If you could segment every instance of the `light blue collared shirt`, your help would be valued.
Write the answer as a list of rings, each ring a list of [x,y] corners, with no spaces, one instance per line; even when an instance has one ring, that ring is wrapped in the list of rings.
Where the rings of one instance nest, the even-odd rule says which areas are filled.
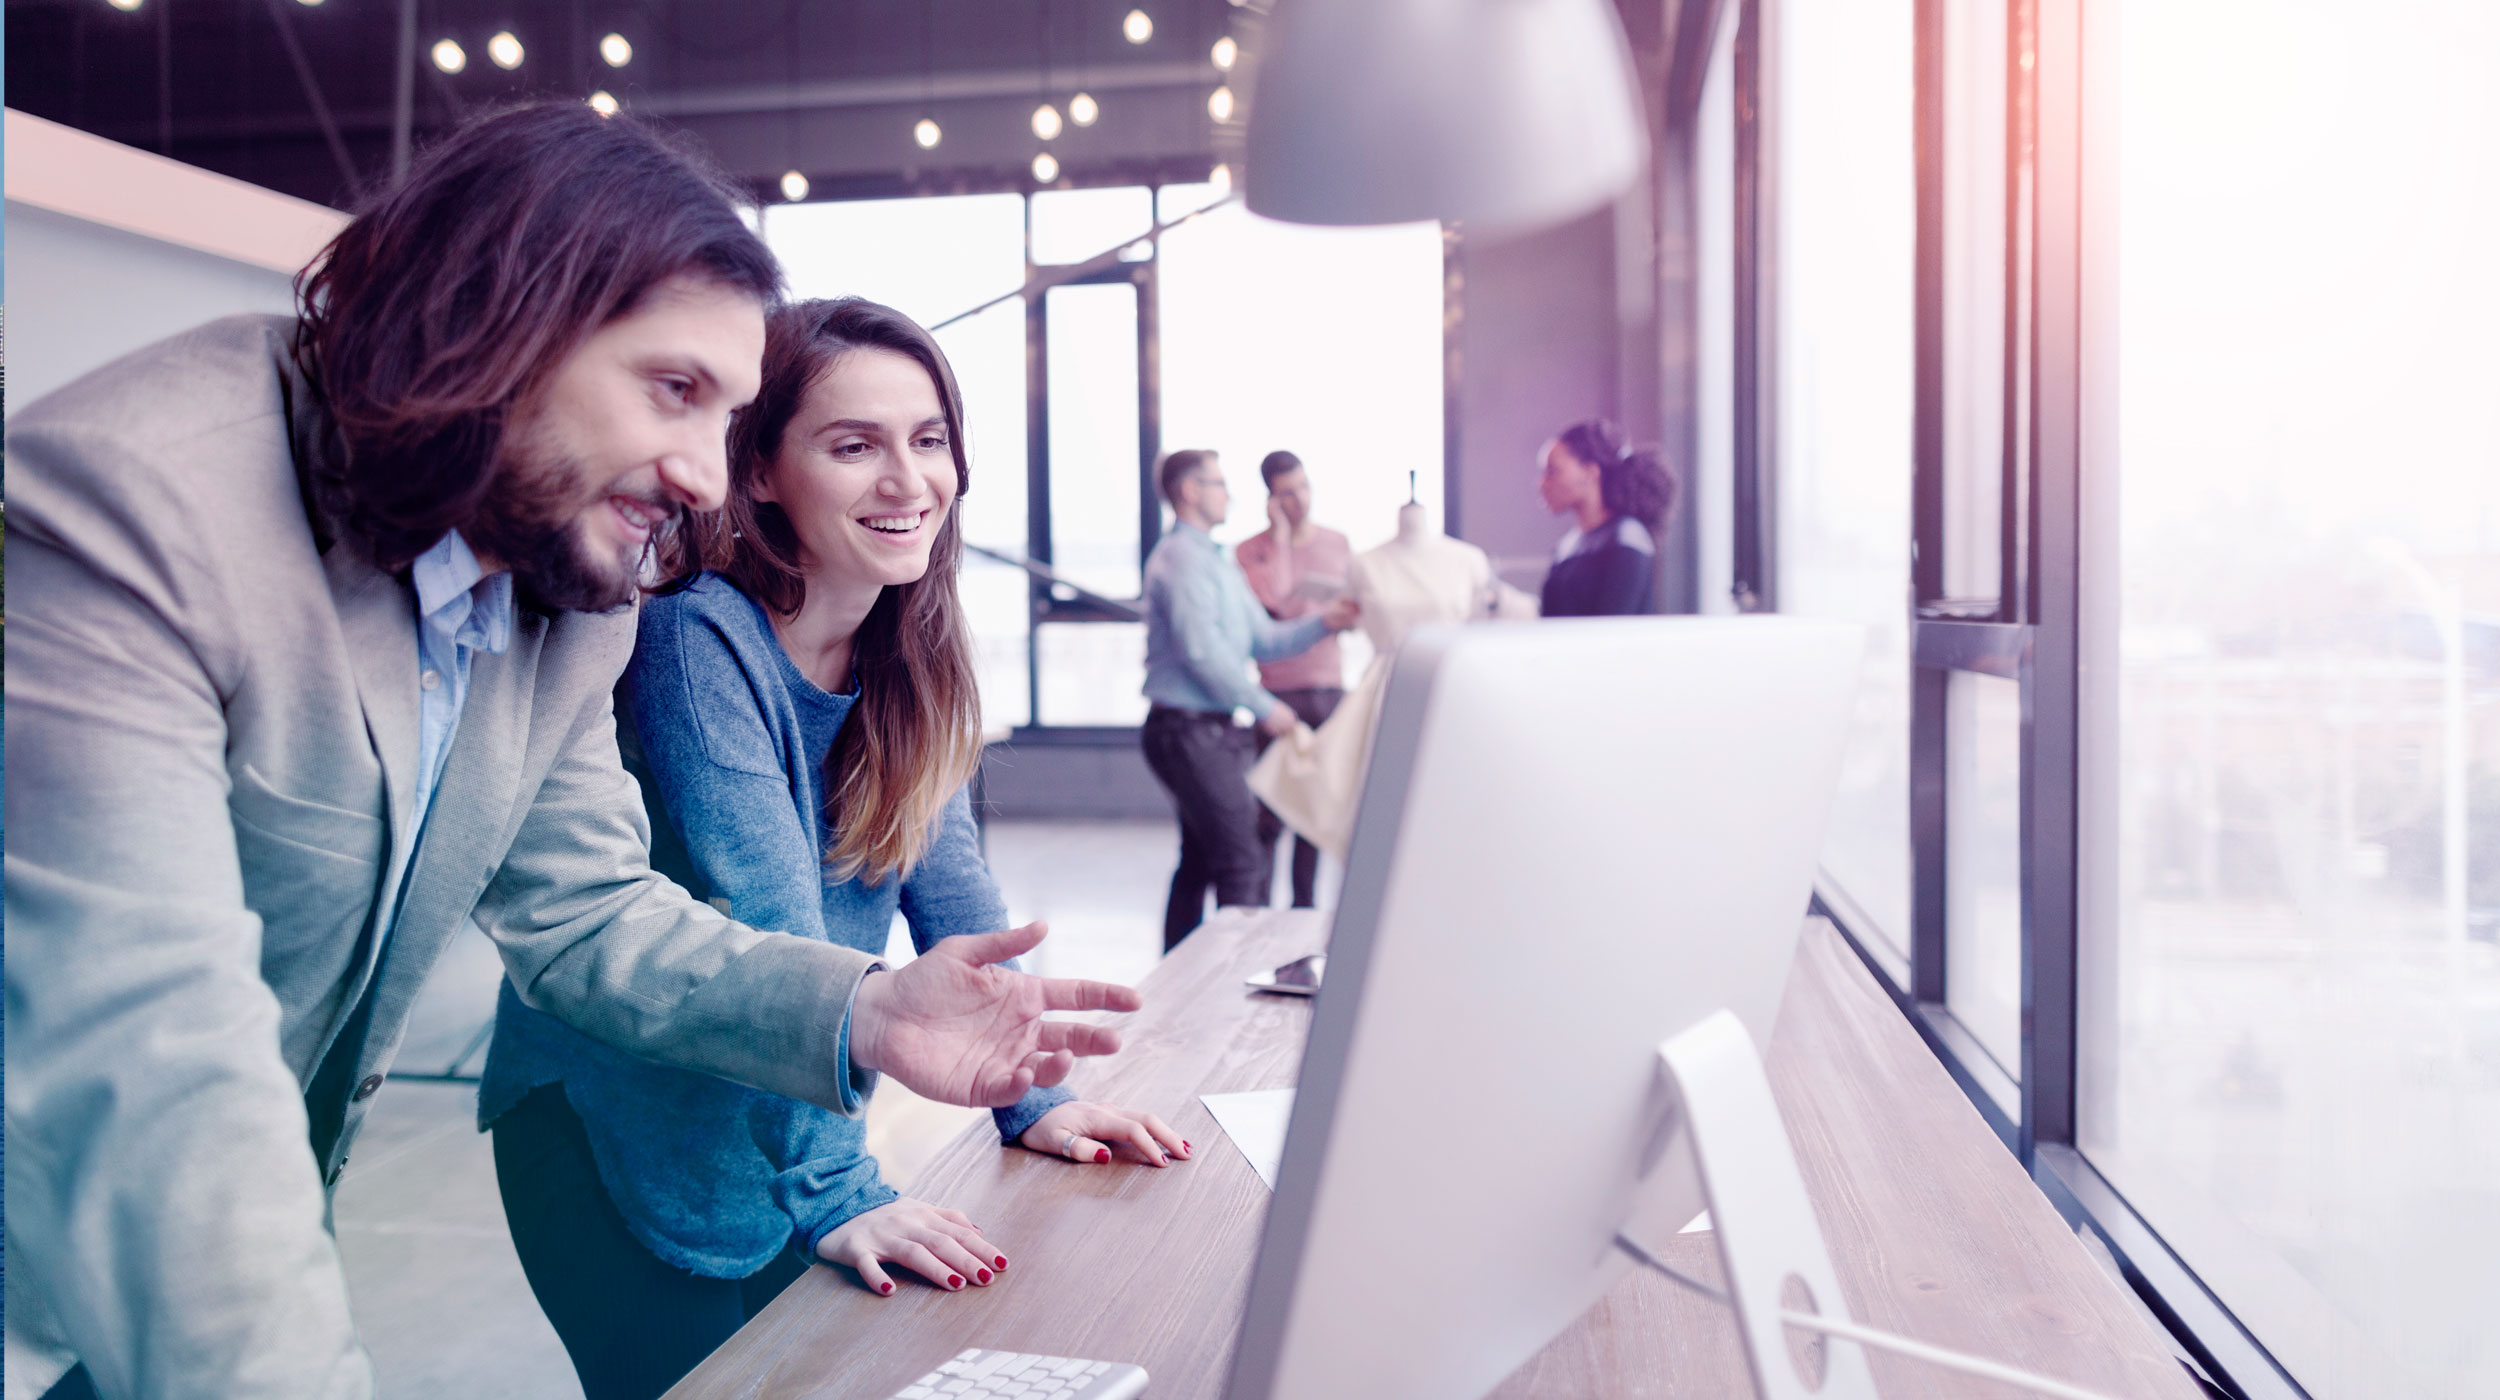
[[[459,533],[452,530],[413,562],[411,572],[417,599],[417,647],[420,727],[417,758],[414,830],[421,833],[466,699],[472,654],[479,649],[500,655],[509,645],[515,614],[513,578],[508,571],[487,575]]]
[[[1258,602],[1237,565],[1203,529],[1181,521],[1159,542],[1145,565],[1146,663],[1145,695],[1152,701],[1179,709],[1223,713],[1245,707],[1256,717],[1269,713],[1279,701],[1250,677],[1251,660],[1272,661],[1303,652],[1329,634],[1325,620],[1317,613],[1287,623],[1274,620]]]

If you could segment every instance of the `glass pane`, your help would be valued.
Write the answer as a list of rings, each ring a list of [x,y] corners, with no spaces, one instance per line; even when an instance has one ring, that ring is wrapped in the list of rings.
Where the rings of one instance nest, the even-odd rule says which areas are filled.
[[[769,205],[763,212],[764,237],[782,264],[792,296],[803,298],[860,295],[889,305],[929,326],[1023,285],[1023,200],[1015,194],[988,195]]]
[[[2088,720],[2085,778],[2106,800],[2086,812],[2084,1146],[2095,1162],[2313,1396],[2484,1397],[2500,1372],[2500,1329],[2491,1326],[2500,1251],[2500,635],[2499,266],[2489,250],[2500,216],[2500,10],[2478,0],[2398,0],[2356,25],[2341,6],[2129,5],[2114,44],[2113,111],[2095,114],[2115,150],[2115,286],[2091,286],[2087,304],[2114,317],[2090,364],[2115,394],[2114,453],[2086,461],[2086,482],[2119,483],[2094,546],[2092,641],[2117,674]]]
[[[1734,308],[1735,140],[1734,132],[1736,14],[1728,8],[1723,15],[1701,96],[1695,137],[1696,301],[1696,459],[1690,491],[1696,542],[1697,610],[1711,614],[1733,613]]]
[[[1784,103],[1776,120],[1778,318],[1776,510],[1781,611],[1845,619],[1867,627],[1867,644],[1841,789],[1823,854],[1823,869],[1891,945],[1905,949],[1910,924],[1908,822],[1909,634],[1914,338],[1913,6],[1909,0],[1799,0],[1783,9],[1774,89]]]
[[[1141,724],[1149,706],[1142,693],[1145,642],[1143,623],[1060,623],[1041,626],[1037,636],[1041,683],[1039,722],[1061,726],[1109,725],[1124,726]]]
[[[1139,557],[1140,462],[1136,288],[1127,283],[1056,287],[1046,297],[1051,563],[1063,577],[1111,598],[1136,598],[1141,592]]]
[[[1411,485],[1433,523],[1440,522],[1443,463],[1443,255],[1440,229],[1431,224],[1370,228],[1312,228],[1259,218],[1232,204],[1166,234],[1159,261],[1162,439],[1165,448],[1214,448],[1231,485],[1232,513],[1217,538],[1234,543],[1267,528],[1259,462],[1270,451],[1286,449],[1303,459],[1312,484],[1314,519],[1346,534],[1359,551],[1391,538]]]
[[[764,237],[782,263],[795,298],[862,294],[933,326],[1022,285],[1023,201],[1014,194],[767,206],[762,216]],[[1015,298],[934,332],[954,371],[964,400],[971,487],[959,505],[964,539],[1020,554],[1026,551],[1026,400],[1023,302]],[[1020,571],[1008,579],[1001,567],[972,557],[967,560],[960,588],[974,642],[986,726],[993,728],[1027,722],[1026,633],[1029,617]]]
[[[1944,345],[1943,407],[1945,495],[1943,581],[1946,597],[1963,600],[1995,600],[2001,592],[2006,258],[2007,6],[2004,0],[1955,0],[1944,9]]]
[[[1152,192],[1141,185],[1104,188],[1036,192],[1031,198],[1032,259],[1037,265],[1077,264],[1148,234],[1154,222]]]
[[[1952,1012],[2008,1074],[2019,1077],[2021,1062],[2020,1015],[2021,891],[2020,796],[2021,695],[2018,682],[1980,673],[1954,672],[1947,682],[1947,1003]]]

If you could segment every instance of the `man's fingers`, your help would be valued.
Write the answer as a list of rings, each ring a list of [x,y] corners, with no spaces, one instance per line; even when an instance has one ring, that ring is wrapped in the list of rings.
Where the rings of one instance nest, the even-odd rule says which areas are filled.
[[[1019,1071],[1019,1075],[1029,1075],[1028,1086],[1052,1087],[1062,1082],[1072,1069],[1074,1057],[1064,1050],[1049,1052],[1036,1052],[1028,1056]]]
[[[1046,921],[1036,920],[1022,926],[990,933],[960,935],[944,939],[937,947],[980,965],[993,964],[1020,956],[1038,945],[1048,933]]]
[[[1046,1009],[1056,1011],[1085,1011],[1089,1010],[1134,1011],[1142,1007],[1142,997],[1132,988],[1116,984],[1079,979],[1038,978],[1044,992]],[[998,937],[1004,935],[982,935],[982,937]]]
[[[970,1106],[999,1108],[1013,1105],[1038,1083],[1046,1086],[1057,1083],[1058,1079],[1040,1080],[1037,1076],[1037,1067],[1049,1059],[1045,1054],[1029,1054],[1015,1069],[982,1085],[978,1101]]]
[[[1083,1022],[1045,1021],[1037,1030],[1037,1046],[1044,1051],[1063,1052],[1076,1057],[1095,1056],[1116,1053],[1122,1044],[1119,1035],[1112,1029]]]

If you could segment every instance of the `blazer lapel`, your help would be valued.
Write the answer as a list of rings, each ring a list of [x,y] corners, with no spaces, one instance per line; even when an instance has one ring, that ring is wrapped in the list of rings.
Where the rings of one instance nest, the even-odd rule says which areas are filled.
[[[460,927],[487,880],[504,858],[527,758],[539,657],[547,632],[545,619],[523,610],[515,617],[509,644],[501,655],[479,651],[472,656],[469,683],[440,784],[430,805],[421,849],[416,852],[385,961],[384,981],[377,989],[376,1018],[391,1016],[414,995],[441,948]],[[400,976],[396,969],[413,969],[414,976]]]
[[[419,725],[414,597],[409,585],[379,570],[350,547],[338,543],[325,554],[324,566],[369,735],[383,770],[391,847],[382,888],[386,894],[399,888],[412,853],[416,765]],[[387,923],[387,909],[376,920]]]

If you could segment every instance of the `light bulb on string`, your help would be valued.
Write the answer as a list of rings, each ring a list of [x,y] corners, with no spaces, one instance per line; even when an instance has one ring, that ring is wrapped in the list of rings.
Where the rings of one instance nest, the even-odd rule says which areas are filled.
[[[1079,127],[1090,127],[1098,118],[1100,114],[1098,103],[1088,93],[1080,92],[1072,97],[1068,104],[1068,117]]]
[[[634,51],[631,44],[622,34],[610,32],[599,41],[598,50],[603,61],[612,68],[621,68],[630,63]]]
[[[1046,102],[1034,110],[1031,120],[1032,130],[1037,137],[1046,141],[1058,137],[1063,128],[1061,115],[1055,106]]]
[[[488,53],[490,58],[498,67],[508,70],[517,69],[524,61],[525,53],[523,45],[510,31],[499,31],[488,41]]]
[[[620,104],[614,96],[605,90],[599,90],[592,93],[587,100],[588,105],[603,117],[615,115],[620,109]]]
[[[779,187],[786,201],[795,203],[806,199],[810,186],[806,177],[797,170],[793,169],[784,173],[780,178]]]
[[[1229,122],[1233,116],[1235,108],[1234,94],[1228,86],[1220,86],[1210,94],[1207,104],[1208,113],[1217,123]]]
[[[141,8],[144,0],[108,0],[109,4],[115,9],[125,12],[134,12]]]
[[[1228,164],[1219,163],[1209,172],[1208,183],[1220,194],[1229,193],[1233,183],[1232,174]]]
[[[1048,184],[1057,180],[1060,173],[1060,164],[1048,150],[1037,154],[1032,161],[1031,170],[1036,181],[1043,184]]]
[[[941,143],[943,133],[938,123],[933,119],[924,117],[917,122],[913,130],[913,137],[917,145],[922,149],[933,149]]]
[[[1219,70],[1230,71],[1237,61],[1239,52],[1237,42],[1228,35],[1218,39],[1213,46],[1210,59]]]
[[[1128,12],[1122,23],[1122,32],[1127,41],[1134,45],[1142,45],[1152,37],[1154,27],[1152,19],[1141,8]]]
[[[454,40],[445,38],[432,46],[431,59],[440,72],[457,75],[465,69],[467,62],[465,50]]]

